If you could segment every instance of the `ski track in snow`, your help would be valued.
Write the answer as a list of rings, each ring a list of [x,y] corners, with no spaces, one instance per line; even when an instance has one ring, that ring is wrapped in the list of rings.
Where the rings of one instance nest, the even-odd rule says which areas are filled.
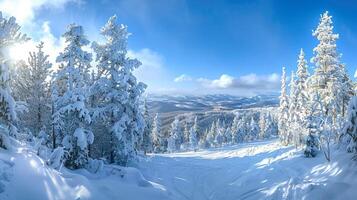
[[[199,200],[272,199],[337,199],[336,193],[332,192],[334,187],[340,188],[344,186],[347,188],[352,187],[351,184],[356,186],[356,180],[352,180],[351,176],[347,181],[338,180],[343,177],[342,173],[346,167],[338,162],[327,163],[321,152],[317,158],[305,158],[300,150],[297,150],[293,147],[282,147],[278,141],[274,140],[232,146],[195,152],[185,152],[181,153],[152,155],[146,162],[142,163],[140,169],[146,178],[165,186],[169,191],[167,199],[184,200],[192,199]],[[345,199],[352,199],[353,190],[348,190],[351,191],[344,194]],[[350,155],[344,152],[337,155],[342,155],[342,159],[350,159]],[[345,160],[346,163],[351,163],[351,160]]]

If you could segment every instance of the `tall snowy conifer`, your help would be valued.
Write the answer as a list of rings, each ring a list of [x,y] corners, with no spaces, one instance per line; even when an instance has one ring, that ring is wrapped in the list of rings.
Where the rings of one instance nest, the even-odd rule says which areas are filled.
[[[151,117],[150,117],[148,108],[146,98],[144,101],[144,113],[143,113],[145,121],[145,127],[143,135],[142,148],[142,149],[146,155],[147,152],[151,152],[153,147],[151,132],[152,127],[151,123],[152,123]]]
[[[281,85],[281,94],[279,98],[280,99],[279,112],[278,126],[280,139],[281,140],[283,144],[288,144],[288,126],[287,122],[289,115],[289,105],[287,93],[286,84],[286,75],[285,68],[284,66],[282,70]]]
[[[350,87],[349,84],[348,77],[344,68],[344,65],[340,63],[340,55],[337,51],[336,39],[340,38],[338,34],[333,33],[333,25],[332,18],[327,11],[321,15],[320,22],[317,28],[313,32],[313,36],[318,39],[319,43],[314,49],[314,56],[311,60],[316,66],[314,74],[311,78],[312,91],[320,93],[324,109],[325,115],[332,117],[333,126],[337,126],[339,119],[343,114],[346,104],[350,96],[348,89],[345,87]]]
[[[110,136],[110,148],[109,162],[125,165],[136,157],[138,143],[142,137],[145,125],[145,121],[139,108],[139,100],[147,85],[137,81],[132,72],[142,64],[136,59],[129,58],[127,55],[127,41],[129,34],[125,25],[121,25],[116,22],[116,16],[112,16],[108,21],[106,25],[101,29],[101,33],[107,41],[103,44],[93,43],[92,47],[96,53],[96,59],[98,71],[101,74],[95,84],[94,89],[97,93],[96,96],[100,97],[94,116],[101,119],[108,124],[108,133]]]
[[[153,144],[153,148],[155,153],[161,153],[166,151],[166,143],[165,136],[162,130],[161,129],[161,122],[159,116],[159,114],[157,113],[154,118],[153,122],[153,126],[151,134],[152,136]]]
[[[87,108],[86,101],[88,92],[88,88],[84,81],[85,79],[86,73],[84,69],[88,68],[92,59],[92,55],[82,49],[82,48],[90,43],[86,38],[82,26],[74,24],[70,24],[63,36],[65,38],[67,46],[65,47],[64,51],[60,53],[56,60],[61,66],[54,76],[54,83],[58,90],[53,91],[54,105],[55,124],[61,124],[60,129],[60,136],[62,139],[62,144],[68,153],[65,162],[66,166],[74,169],[83,167],[87,163],[89,158],[88,153],[88,145],[93,143],[94,137],[92,132],[85,128],[91,123],[91,119],[89,111]]]
[[[51,105],[50,90],[50,86],[48,80],[51,72],[50,69],[52,65],[48,60],[48,56],[43,51],[44,43],[41,41],[37,47],[37,52],[30,52],[29,54],[28,63],[17,67],[16,81],[14,83],[14,91],[18,100],[26,101],[27,109],[29,111],[19,114],[20,122],[21,125],[30,129],[33,134],[38,135],[40,131],[49,131],[49,129],[43,130],[41,129],[45,128],[49,128],[50,123]]]
[[[27,36],[20,32],[20,26],[16,23],[16,19],[13,17],[7,18],[3,17],[0,11],[0,122],[10,131],[2,131],[0,134],[0,147],[6,148],[10,148],[8,142],[9,138],[9,134],[15,136],[17,131],[16,130],[15,124],[17,120],[17,117],[15,109],[16,103],[14,99],[11,94],[10,83],[9,64],[10,64],[9,60],[4,53],[9,46],[28,40]]]
[[[288,128],[289,126],[288,135],[288,143],[294,141],[295,145],[299,145],[299,137],[297,131],[297,125],[298,127],[297,120],[297,116],[298,116],[296,108],[297,104],[296,93],[296,89],[295,74],[293,71],[291,74],[289,88],[290,86],[289,103],[289,111]]]

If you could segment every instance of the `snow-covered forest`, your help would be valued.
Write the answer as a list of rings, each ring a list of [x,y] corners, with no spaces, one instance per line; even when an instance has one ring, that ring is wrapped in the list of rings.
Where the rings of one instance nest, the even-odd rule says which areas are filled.
[[[8,200],[25,199],[225,199],[353,199],[356,193],[352,189],[357,186],[355,171],[355,161],[357,157],[357,109],[356,84],[349,75],[343,62],[337,44],[340,35],[335,32],[331,15],[324,11],[312,34],[318,44],[312,49],[301,49],[297,59],[296,70],[289,73],[282,67],[280,101],[278,107],[271,106],[252,109],[235,109],[229,112],[230,117],[220,116],[206,121],[207,115],[194,114],[176,115],[169,122],[169,127],[164,129],[162,113],[153,112],[149,107],[145,93],[147,85],[137,80],[133,72],[141,66],[141,61],[128,55],[128,43],[131,37],[127,27],[114,14],[98,31],[102,37],[96,41],[89,41],[85,27],[75,23],[69,24],[62,36],[65,41],[65,47],[57,56],[55,64],[50,62],[48,53],[44,51],[45,42],[39,42],[35,51],[29,52],[27,60],[13,60],[8,53],[10,46],[23,43],[31,39],[24,33],[14,17],[0,16],[0,199]],[[306,58],[304,51],[313,51],[313,57]]]

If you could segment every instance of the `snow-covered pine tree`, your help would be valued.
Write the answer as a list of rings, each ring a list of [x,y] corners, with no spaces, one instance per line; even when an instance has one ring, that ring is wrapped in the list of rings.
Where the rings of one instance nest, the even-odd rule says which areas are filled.
[[[168,150],[169,148],[169,139],[171,143],[172,141],[170,140],[175,140],[175,148],[171,146],[170,145],[171,152],[174,151],[179,151],[183,140],[183,134],[180,123],[179,119],[180,118],[176,116],[174,120],[171,124],[171,125],[168,142]]]
[[[279,110],[278,122],[279,136],[282,143],[286,145],[289,143],[288,136],[288,125],[287,123],[289,115],[289,105],[287,93],[286,84],[286,76],[285,67],[282,68],[281,87],[281,94],[279,98],[280,99]]]
[[[260,131],[259,134],[259,139],[261,139],[265,138],[266,130],[268,124],[266,123],[269,123],[265,120],[267,120],[265,113],[261,112],[259,118],[259,123],[258,121]]]
[[[272,114],[267,114],[266,117],[266,126],[265,133],[264,137],[267,138],[271,138],[269,137],[276,136],[278,132],[277,122],[276,124],[276,122],[271,115]]]
[[[354,159],[357,159],[357,96],[355,96],[351,98],[348,108],[347,115],[347,119],[342,132],[342,136],[345,141],[348,142],[347,150],[350,152],[352,152],[355,154]]]
[[[166,151],[166,143],[165,136],[162,130],[161,129],[161,121],[158,113],[157,113],[154,118],[153,122],[153,126],[151,134],[152,135],[153,145],[153,149],[155,153],[161,153]]]
[[[177,142],[176,144],[177,139],[176,135],[169,135],[169,137],[167,139],[167,151],[170,153],[176,152],[178,150],[177,147]]]
[[[289,85],[290,89],[289,100],[289,112],[288,125],[289,129],[288,132],[288,143],[295,142],[293,143],[297,146],[300,145],[300,140],[298,131],[297,116],[298,116],[296,108],[297,103],[296,94],[296,88],[295,73],[292,71],[290,79],[290,83]]]
[[[189,134],[189,146],[192,150],[196,150],[198,144],[197,131],[193,125],[190,129]]]
[[[332,117],[332,122],[334,127],[338,126],[339,117],[342,117],[344,110],[344,105],[351,95],[346,87],[348,87],[348,80],[346,80],[347,75],[343,65],[340,62],[341,55],[337,52],[337,47],[336,42],[339,37],[338,34],[333,33],[333,25],[332,18],[327,11],[321,15],[320,22],[317,28],[313,32],[313,36],[319,40],[319,44],[314,49],[314,56],[311,60],[316,65],[315,71],[311,78],[311,85],[313,92],[318,92],[321,96],[322,101],[324,108],[325,115]]]
[[[225,140],[224,143],[227,144],[232,144],[233,142],[233,140],[232,142],[233,138],[230,126],[229,126],[225,128],[225,132],[224,134],[225,138],[224,136]]]
[[[210,147],[209,141],[208,143],[207,138],[209,131],[207,128],[206,130],[202,136],[199,140],[198,146],[200,147],[198,148],[205,149]]]
[[[344,118],[347,114],[347,109],[349,105],[350,100],[352,96],[356,95],[356,91],[354,91],[354,84],[348,75],[346,68],[344,64],[340,64],[340,68],[338,68],[342,71],[341,73],[343,74],[342,85],[341,91],[343,100],[342,105],[342,117]]]
[[[222,145],[224,141],[224,136],[225,130],[223,126],[223,125],[219,119],[216,122],[216,133],[214,141],[214,145],[217,147],[223,146]]]
[[[234,117],[230,128],[231,130],[230,129],[232,136],[232,143],[234,144],[238,143],[239,138],[238,137],[238,132],[239,126],[238,128],[239,122],[239,118],[238,114],[234,114],[236,115]]]
[[[132,72],[142,64],[136,59],[129,58],[127,55],[127,41],[129,34],[125,25],[121,25],[116,22],[116,16],[112,16],[101,30],[101,34],[107,41],[103,44],[93,43],[92,47],[96,53],[96,59],[98,71],[100,74],[94,86],[95,95],[100,98],[94,113],[94,118],[99,118],[109,125],[107,133],[110,135],[110,149],[109,162],[121,165],[125,165],[136,157],[138,143],[142,137],[145,125],[145,122],[139,107],[139,100],[147,85],[137,81]]]
[[[198,134],[199,129],[198,122],[198,118],[199,117],[195,116],[193,125],[190,129],[189,134],[189,145],[191,149],[195,150],[197,148],[199,139]]]
[[[258,138],[258,137],[260,130],[258,122],[254,119],[254,116],[252,116],[249,124],[249,129],[250,127],[249,131],[248,140],[251,141],[252,141]]]
[[[148,152],[152,152],[153,148],[152,135],[151,137],[152,124],[152,120],[151,120],[148,108],[146,98],[144,101],[144,113],[143,113],[145,121],[145,126],[144,130],[143,135],[142,147],[141,147],[145,154]]]
[[[308,134],[305,139],[305,149],[304,153],[306,157],[315,157],[318,152],[318,150],[320,146],[319,138],[321,134],[321,130],[325,117],[323,109],[323,107],[320,96],[318,93],[314,93],[311,99],[308,104],[308,112],[306,116],[306,123],[300,125],[304,125],[308,130]]]
[[[37,47],[37,51],[29,53],[28,63],[20,66],[16,70],[17,74],[16,79],[13,84],[15,96],[17,97],[17,100],[21,100],[26,102],[27,108],[27,112],[19,113],[20,125],[29,129],[36,137],[40,131],[47,132],[46,130],[50,130],[51,109],[50,86],[48,80],[47,80],[51,74],[50,67],[51,69],[52,65],[48,60],[48,56],[43,51],[44,43],[40,42]],[[45,138],[50,139],[49,136]]]
[[[58,90],[53,91],[52,95],[54,99],[55,118],[55,124],[60,124],[60,130],[62,138],[62,144],[67,152],[67,155],[65,159],[65,166],[74,169],[80,168],[87,164],[89,158],[88,153],[88,145],[93,143],[94,138],[93,133],[86,128],[91,121],[89,110],[87,108],[86,101],[88,92],[88,88],[84,81],[85,79],[84,69],[88,67],[92,59],[91,54],[81,49],[90,43],[86,38],[82,26],[74,24],[70,24],[63,36],[65,39],[67,45],[57,58],[56,61],[61,64],[61,68],[54,74],[54,83]]]
[[[301,48],[297,63],[296,82],[295,96],[296,98],[296,106],[295,110],[296,114],[296,119],[298,124],[305,124],[305,123],[308,107],[307,108],[309,98],[307,85],[307,81],[309,77],[307,62],[305,59],[305,54],[303,50]],[[304,140],[301,138],[303,138],[307,135],[307,131],[304,127],[304,126],[299,125],[296,131],[298,132],[300,140]]]
[[[184,134],[183,132],[184,138],[183,143],[186,144],[187,143],[188,145],[190,136],[190,130],[188,126],[188,122],[186,120],[184,127]]]
[[[206,137],[206,140],[210,147],[216,146],[215,145],[215,138],[217,133],[216,132],[217,128],[216,127],[216,123],[217,122],[213,121],[209,130]]]
[[[193,124],[193,127],[196,133],[197,137],[198,138],[199,138],[200,132],[200,128],[198,122],[198,118],[199,117],[195,116]]]
[[[12,45],[26,41],[28,39],[26,35],[20,32],[20,26],[16,23],[16,19],[13,17],[8,18],[4,17],[0,11],[0,123],[8,129],[8,131],[0,131],[0,148],[10,148],[8,141],[9,139],[9,135],[14,136],[16,135],[16,128],[15,124],[17,120],[17,117],[15,109],[16,103],[14,99],[11,94],[10,83],[10,77],[9,70],[10,60],[4,53],[6,49]]]

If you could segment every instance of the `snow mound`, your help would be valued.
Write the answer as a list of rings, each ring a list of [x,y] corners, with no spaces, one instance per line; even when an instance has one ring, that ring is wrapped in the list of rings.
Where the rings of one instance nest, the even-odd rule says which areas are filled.
[[[167,194],[164,187],[158,184],[147,181],[138,169],[109,165],[99,166],[102,164],[96,165],[97,173],[91,173],[84,169],[72,171],[62,167],[58,171],[48,166],[45,161],[36,155],[36,153],[24,146],[14,148],[14,151],[0,150],[0,200],[27,200],[31,199],[56,200],[101,199],[105,200],[114,199],[166,199]]]

